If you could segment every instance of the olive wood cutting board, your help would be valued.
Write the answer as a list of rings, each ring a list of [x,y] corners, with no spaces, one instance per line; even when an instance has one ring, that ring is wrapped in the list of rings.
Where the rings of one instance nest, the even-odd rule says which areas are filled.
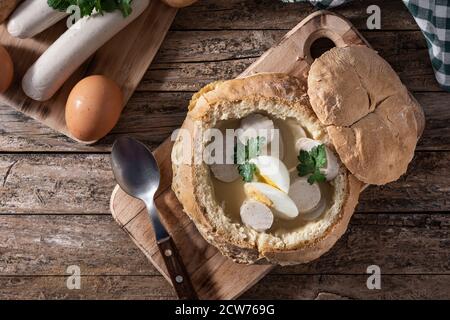
[[[172,173],[170,156],[172,147],[172,143],[169,138],[153,152],[160,166],[162,179],[159,191],[156,197],[156,205],[163,221],[177,246],[200,299],[233,299],[238,297],[267,274],[274,267],[269,265],[240,265],[221,255],[217,249],[206,242],[198,232],[195,226],[183,211],[181,205],[171,189]],[[240,75],[240,77],[260,72],[283,72],[306,80],[309,67],[313,60],[310,50],[312,44],[319,38],[329,38],[337,46],[360,45],[369,45],[366,41],[348,21],[338,15],[325,11],[319,11],[310,15],[284,36],[280,43],[269,50]],[[116,185],[111,198],[111,211],[113,216],[122,228],[131,238],[167,280],[169,277],[158,249],[147,212],[142,202],[129,196]]]
[[[124,106],[137,87],[157,52],[176,15],[177,9],[170,7],[159,0],[151,0],[148,8],[134,21],[101,48],[85,63],[79,68],[57,93],[53,98],[45,102],[34,101],[26,96],[21,87],[21,79],[28,69],[37,59],[67,28],[65,19],[54,26],[31,39],[18,39],[9,35],[4,24],[0,25],[0,43],[9,51],[14,63],[15,71],[13,83],[6,93],[0,95],[0,104],[10,106],[55,130],[73,138],[68,131],[65,121],[65,104],[70,91],[77,82],[88,75],[101,74],[113,79],[121,88],[124,95]],[[83,142],[86,143],[94,143],[95,141]]]

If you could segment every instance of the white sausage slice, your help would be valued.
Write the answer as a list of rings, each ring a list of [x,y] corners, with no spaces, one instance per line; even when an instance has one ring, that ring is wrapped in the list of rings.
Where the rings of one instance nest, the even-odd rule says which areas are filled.
[[[290,189],[288,195],[293,200],[297,207],[300,213],[308,213],[315,210],[319,205],[322,197],[321,195],[321,191],[317,183],[309,184],[306,178],[299,177],[291,184]]]
[[[322,198],[322,199],[317,207],[317,208],[310,212],[302,215],[301,218],[306,221],[313,221],[319,218],[323,213],[326,208],[326,203],[325,199]]]
[[[260,114],[251,114],[241,120],[241,124],[240,128],[242,132],[239,136],[240,143],[246,144],[247,140],[251,138],[255,138],[258,136],[265,138],[266,145],[272,141],[273,137],[274,124],[272,120],[265,116]]]
[[[230,183],[240,178],[238,167],[234,162],[234,144],[228,148],[227,147],[226,139],[224,139],[222,146],[222,159],[217,159],[222,162],[219,162],[210,164],[210,168],[214,176],[219,180],[228,183]]]
[[[240,215],[243,223],[247,226],[259,232],[265,231],[271,228],[274,218],[273,214],[270,208],[260,202],[252,200],[246,200],[243,204],[240,209]]]
[[[326,148],[327,163],[326,168],[321,169],[321,171],[326,177],[327,181],[331,181],[338,175],[339,167],[337,159],[333,152],[327,147]],[[310,151],[314,148],[322,144],[322,142],[307,138],[301,138],[297,140],[295,147],[298,154],[300,150]]]
[[[134,20],[149,6],[149,0],[132,1],[132,13],[125,18],[119,10],[110,13],[96,14],[89,17],[82,18],[63,34],[59,39],[55,41],[27,72],[22,81],[22,87],[24,91],[30,98],[40,101],[45,101],[51,98],[71,75],[77,69],[94,53],[110,39]]]
[[[17,8],[10,17],[6,27],[8,31],[13,37],[22,38],[20,39],[30,38],[36,35],[50,27],[68,15],[67,13],[55,10],[48,5],[46,0],[26,0]]]
[[[212,164],[211,163],[210,168],[213,174],[218,180],[228,183],[230,183],[236,180],[241,177],[240,176],[238,170],[237,165],[229,164]]]

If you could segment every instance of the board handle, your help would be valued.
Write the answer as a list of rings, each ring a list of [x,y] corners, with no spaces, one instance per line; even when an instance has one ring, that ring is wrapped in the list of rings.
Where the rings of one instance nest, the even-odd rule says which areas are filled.
[[[279,72],[288,74],[302,79],[306,79],[310,67],[314,60],[311,51],[311,47],[318,38],[328,38],[338,47],[345,47],[351,45],[363,45],[370,46],[348,20],[337,14],[325,10],[321,10],[310,15],[301,22],[284,36],[279,44],[273,47],[264,54],[238,77],[241,78],[263,72]],[[274,59],[271,57],[283,57],[283,60],[291,62],[285,64],[280,63],[280,59]]]
[[[321,10],[312,14],[300,23],[298,27],[302,30],[304,38],[302,51],[309,65],[311,65],[314,60],[311,53],[311,47],[315,41],[321,38],[326,38],[332,41],[336,47],[346,47],[352,45],[364,45],[370,47],[370,45],[353,25],[344,17],[336,13],[325,10]]]
[[[198,300],[198,296],[193,286],[188,273],[176,246],[172,238],[170,237],[165,238],[165,239],[158,241],[158,247],[163,258],[166,266],[174,288],[180,300]]]

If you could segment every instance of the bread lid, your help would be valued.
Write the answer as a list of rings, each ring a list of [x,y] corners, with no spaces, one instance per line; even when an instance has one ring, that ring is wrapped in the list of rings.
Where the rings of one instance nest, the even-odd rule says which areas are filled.
[[[418,138],[422,132],[424,119],[421,107],[410,95],[408,91],[390,65],[373,50],[364,46],[353,46],[342,48],[334,48],[325,53],[312,64],[308,78],[308,93],[311,105],[319,119],[327,127],[328,133],[342,161],[353,175],[365,183],[381,185],[396,180],[406,172],[408,165],[413,157]]]

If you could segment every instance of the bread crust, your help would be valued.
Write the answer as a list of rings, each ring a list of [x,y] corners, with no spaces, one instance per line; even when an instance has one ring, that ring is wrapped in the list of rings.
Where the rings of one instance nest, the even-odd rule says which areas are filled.
[[[219,223],[213,221],[208,211],[212,209],[205,199],[206,195],[214,192],[212,186],[200,185],[198,177],[209,174],[208,169],[202,166],[173,162],[173,169],[174,175],[172,188],[182,204],[185,211],[194,222],[202,236],[210,243],[219,249],[221,253],[239,263],[247,263],[297,264],[311,261],[329,250],[344,232],[357,203],[362,184],[342,166],[339,178],[341,182],[342,194],[339,200],[340,205],[334,208],[336,217],[332,224],[317,238],[290,246],[284,245],[273,245],[267,236],[259,236],[243,238],[237,236],[240,232],[230,232],[225,228],[221,228]],[[209,123],[213,125],[217,121],[227,117],[240,109],[246,105],[241,103],[240,108],[233,107],[239,101],[244,101],[250,103],[283,103],[305,115],[305,120],[313,129],[313,138],[322,140],[329,144],[325,128],[321,126],[309,104],[305,84],[299,79],[282,74],[260,74],[246,78],[214,83],[208,85],[194,95],[189,106],[189,112],[182,128],[188,130],[195,137],[199,124]],[[180,135],[174,145],[173,156],[177,154],[177,149],[182,144]],[[194,141],[194,146],[201,144],[201,141]]]
[[[382,185],[396,180],[406,172],[408,165],[413,157],[418,138],[422,133],[424,125],[423,111],[418,103],[410,94],[390,65],[373,50],[365,46],[353,46],[342,48],[333,48],[316,60],[311,67],[308,78],[308,93],[313,109],[322,123],[328,127],[328,133],[341,159],[349,170],[360,180],[369,184]]]

